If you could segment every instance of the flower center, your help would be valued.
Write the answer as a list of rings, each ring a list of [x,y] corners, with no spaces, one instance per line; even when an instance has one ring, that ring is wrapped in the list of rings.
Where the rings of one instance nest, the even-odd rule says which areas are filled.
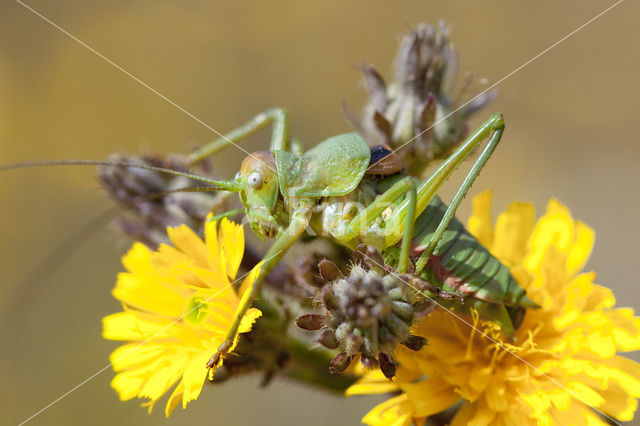
[[[186,311],[187,312],[185,316],[186,320],[194,324],[200,323],[206,316],[208,305],[205,303],[203,298],[199,296],[193,296],[189,301]]]

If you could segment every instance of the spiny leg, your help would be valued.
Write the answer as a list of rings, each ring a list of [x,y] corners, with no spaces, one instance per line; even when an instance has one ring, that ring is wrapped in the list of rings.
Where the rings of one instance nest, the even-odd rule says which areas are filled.
[[[488,143],[466,176],[462,184],[456,193],[446,211],[436,230],[428,242],[426,241],[421,242],[421,245],[427,244],[425,249],[416,262],[416,272],[419,273],[423,270],[434,251],[439,241],[449,225],[455,214],[456,210],[467,193],[473,182],[480,172],[494,151],[501,138],[504,128],[504,123],[501,121],[499,125],[494,130]]]
[[[453,173],[457,168],[486,138],[490,136],[490,141],[483,152],[486,157],[476,169],[472,169],[470,174],[475,173],[468,184],[467,189],[492,152],[500,138],[504,125],[502,114],[494,114],[484,123],[438,167],[430,177],[418,186],[417,192],[416,215],[422,214],[433,197],[442,185]],[[387,221],[385,242],[388,247],[397,243],[403,234],[406,216],[410,209],[410,202],[406,199],[394,213],[393,217]]]
[[[236,318],[228,331],[224,341],[206,365],[209,369],[217,367],[224,356],[230,351],[237,336],[241,321],[247,311],[251,306],[254,299],[259,295],[264,279],[286,253],[308,226],[310,209],[306,206],[304,206],[294,212],[289,226],[278,237],[274,243],[266,253],[257,278],[252,284],[247,294],[243,295],[236,313]]]
[[[271,123],[273,123],[270,150],[288,150],[289,146],[289,125],[288,112],[280,108],[272,108],[257,115],[253,118],[243,125],[233,130],[222,137],[200,148],[189,155],[188,160],[190,164],[194,164],[215,153],[231,144],[235,143],[261,129]]]
[[[398,272],[402,274],[408,272],[409,260],[409,254],[413,237],[413,233],[415,225],[416,201],[416,187],[415,182],[411,179],[410,181],[411,185],[407,195],[408,203],[408,209],[405,222],[403,240],[402,239],[401,249],[398,267]]]

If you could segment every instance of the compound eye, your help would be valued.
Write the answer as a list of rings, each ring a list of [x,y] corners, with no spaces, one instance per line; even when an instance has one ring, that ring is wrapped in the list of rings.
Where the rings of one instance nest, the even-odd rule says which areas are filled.
[[[260,189],[263,184],[263,178],[262,174],[258,171],[254,171],[249,174],[249,175],[247,179],[248,184],[253,188],[257,190],[258,189]]]

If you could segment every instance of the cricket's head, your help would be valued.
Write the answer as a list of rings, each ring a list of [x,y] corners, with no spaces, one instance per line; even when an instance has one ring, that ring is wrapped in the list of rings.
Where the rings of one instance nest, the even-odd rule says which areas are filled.
[[[258,151],[247,156],[242,163],[240,172],[236,175],[236,182],[241,186],[240,197],[245,208],[246,214],[252,228],[258,235],[269,238],[276,237],[279,227],[276,219],[279,195],[279,184],[276,163],[273,153],[266,151]]]

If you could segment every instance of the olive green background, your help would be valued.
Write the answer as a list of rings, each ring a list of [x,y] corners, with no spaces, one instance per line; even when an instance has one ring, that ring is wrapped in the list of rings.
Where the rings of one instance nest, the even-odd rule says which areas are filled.
[[[116,1],[102,2],[29,0],[28,4],[217,130],[226,132],[268,106],[290,107],[293,132],[308,145],[350,129],[342,116],[340,104],[346,98],[357,112],[364,98],[357,65],[364,60],[374,63],[387,76],[401,35],[418,22],[446,18],[452,27],[454,43],[462,55],[462,68],[494,83],[613,3],[606,1],[465,1],[248,1],[238,2],[174,1]],[[596,246],[587,268],[597,270],[599,282],[615,289],[619,305],[640,307],[638,242],[640,238],[639,147],[637,135],[640,111],[638,2],[628,0],[499,85],[500,98],[474,120],[474,126],[494,111],[504,112],[508,126],[501,144],[471,191],[493,188],[496,209],[504,209],[511,200],[531,200],[541,212],[550,197],[557,197],[597,232]],[[0,176],[0,333],[0,423],[15,425],[108,365],[107,357],[117,344],[101,340],[101,317],[120,309],[110,294],[127,243],[103,225],[82,236],[71,237],[112,205],[95,183],[93,168],[63,167],[2,172]],[[145,88],[19,4],[8,0],[0,6],[0,163],[41,159],[89,158],[102,159],[112,152],[184,152],[215,137],[211,131]],[[208,387],[185,413],[179,408],[168,422],[162,417],[162,402],[151,416],[134,402],[121,403],[109,386],[113,373],[110,367],[32,420],[31,424],[137,424],[266,424],[289,425],[355,424],[381,397],[342,399],[279,379],[268,390],[257,390],[258,377],[249,377],[217,387]],[[219,177],[232,178],[244,154],[231,147],[214,162]],[[245,143],[249,151],[267,147],[267,132]],[[458,216],[467,218],[470,204],[468,198]],[[444,192],[450,194],[456,182],[449,182]]]

